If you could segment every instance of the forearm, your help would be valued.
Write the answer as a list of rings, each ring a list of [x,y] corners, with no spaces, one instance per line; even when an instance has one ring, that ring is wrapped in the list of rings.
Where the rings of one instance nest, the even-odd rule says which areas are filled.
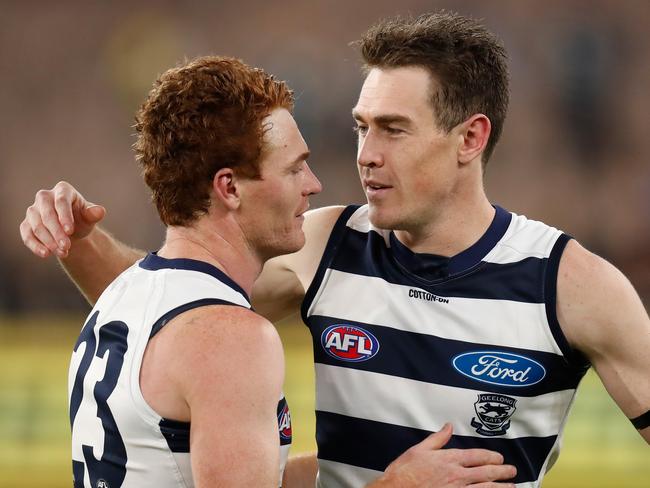
[[[292,456],[288,461],[284,473],[282,486],[285,488],[313,488],[315,485],[316,476],[318,469],[317,461],[315,453]]]
[[[97,227],[86,237],[74,242],[67,257],[58,260],[70,278],[76,285],[89,303],[94,304],[106,287],[122,272],[145,254],[144,251],[131,248],[112,237],[109,233]]]
[[[368,484],[367,484],[365,488],[398,488],[402,487],[415,486],[411,480],[405,479],[401,479],[385,472],[383,475]]]

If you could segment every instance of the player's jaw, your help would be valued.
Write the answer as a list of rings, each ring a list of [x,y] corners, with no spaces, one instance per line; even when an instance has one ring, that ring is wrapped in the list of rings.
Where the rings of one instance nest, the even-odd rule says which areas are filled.
[[[393,229],[398,223],[402,205],[399,188],[391,181],[386,178],[362,178],[362,185],[368,204],[370,221],[376,227],[384,229]]]

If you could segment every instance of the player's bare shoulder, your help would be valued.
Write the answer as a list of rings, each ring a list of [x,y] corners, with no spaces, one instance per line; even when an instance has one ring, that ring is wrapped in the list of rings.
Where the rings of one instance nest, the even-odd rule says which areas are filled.
[[[331,233],[345,206],[331,206],[308,211],[304,215],[303,231],[305,235],[305,244],[301,250],[291,254],[278,256],[266,262],[262,273],[255,283],[252,296],[254,306],[257,311],[274,321],[279,320],[298,311],[301,302],[315,274],[324,252]]]
[[[305,221],[303,228],[306,234],[324,233],[329,234],[338,219],[346,207],[342,205],[337,205],[333,206],[328,206],[310,210],[305,213]]]
[[[558,275],[557,294],[558,319],[570,343],[587,353],[592,349],[613,340],[618,334],[629,333],[625,331],[630,322],[635,322],[634,317],[643,317],[646,313],[635,290],[624,274],[608,261],[586,249],[574,240],[569,241],[561,258]]]
[[[345,208],[344,206],[329,206],[311,210],[305,214],[305,221],[303,225],[306,241],[305,246],[293,256],[296,266],[297,274],[307,289],[311,282],[325,250],[328,240],[337,221]]]
[[[168,351],[162,355],[168,360],[166,369],[175,380],[184,397],[192,397],[200,390],[217,385],[223,386],[232,382],[238,382],[243,377],[257,376],[270,384],[271,388],[280,392],[284,374],[284,364],[282,344],[277,332],[269,321],[245,307],[226,305],[214,305],[195,309],[182,314],[165,326],[160,335],[161,347]],[[173,355],[173,351],[181,352]]]
[[[207,347],[212,352],[216,349],[228,348],[236,344],[239,352],[238,356],[262,356],[271,358],[275,356],[282,358],[282,345],[277,332],[272,323],[260,315],[245,307],[226,305],[213,305],[199,308],[189,312],[186,317],[182,326],[185,330],[179,332],[181,336],[186,337],[192,348],[199,350]]]

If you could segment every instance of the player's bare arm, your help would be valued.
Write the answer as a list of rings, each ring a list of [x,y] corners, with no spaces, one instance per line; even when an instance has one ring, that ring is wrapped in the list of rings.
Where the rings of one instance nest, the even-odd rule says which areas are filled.
[[[312,281],[317,269],[334,225],[344,209],[344,206],[330,206],[310,211],[305,214],[305,220],[303,224],[303,231],[305,235],[305,244],[301,250],[295,253],[276,257],[266,262],[262,272],[256,281],[253,289],[252,298],[253,306],[257,312],[274,322],[290,315],[298,311],[305,293]]]
[[[282,488],[314,488],[315,482],[318,469],[318,465],[316,453],[305,453],[292,456],[288,459],[284,472]]]
[[[105,215],[105,209],[86,200],[81,193],[68,183],[62,181],[49,190],[41,190],[36,194],[34,203],[27,209],[25,218],[20,225],[20,231],[23,242],[35,255],[44,258],[54,255],[59,259],[67,273],[90,303],[94,304],[107,285],[111,282],[123,271],[143,256],[144,252],[127,246],[96,225]]]
[[[506,482],[499,483],[499,480],[508,480],[516,477],[516,467],[503,464],[503,456],[496,452],[483,449],[442,449],[452,436],[452,426],[446,423],[440,431],[431,435],[405,452],[389,465],[383,476],[368,485],[368,488],[457,488],[469,486],[477,488],[514,488],[515,484]]]
[[[369,484],[367,488],[448,488],[469,486],[483,488],[514,488],[514,484],[499,480],[509,480],[516,476],[516,467],[503,464],[503,456],[497,452],[481,449],[440,449],[451,439],[452,429],[450,424],[446,424],[439,432],[433,434],[398,457],[387,469],[383,476]],[[282,486],[289,488],[310,488],[314,486],[317,469],[317,462],[315,453],[292,457],[288,462]]]
[[[558,278],[558,318],[564,333],[571,345],[585,354],[590,361],[609,393],[624,413],[633,423],[645,440],[650,444],[650,319],[638,295],[626,277],[610,263],[588,251],[574,241],[570,241],[561,259]]]
[[[170,322],[151,340],[144,357],[141,378],[141,387],[146,400],[162,417],[191,422],[190,445],[193,477],[196,487],[232,486],[248,486],[276,488],[279,484],[279,452],[276,410],[284,375],[282,344],[272,324],[248,309],[232,306],[210,306],[186,312]]]
[[[105,209],[86,200],[80,192],[67,182],[60,182],[50,190],[40,190],[36,195],[34,203],[27,209],[26,217],[20,226],[21,236],[25,245],[39,257],[57,256],[68,274],[91,304],[95,302],[104,289],[118,275],[136,261],[144,256],[144,251],[129,247],[96,225],[105,216]],[[307,243],[299,252],[275,258],[268,261],[253,290],[253,303],[256,310],[270,320],[276,321],[297,311],[318,266],[332,229],[344,206],[333,206],[306,212],[303,227]]]

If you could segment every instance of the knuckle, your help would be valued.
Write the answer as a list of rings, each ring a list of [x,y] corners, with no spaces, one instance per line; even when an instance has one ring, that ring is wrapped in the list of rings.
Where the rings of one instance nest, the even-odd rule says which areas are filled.
[[[43,234],[47,231],[44,225],[40,222],[33,225],[33,232],[38,235],[39,234]]]
[[[71,186],[67,185],[68,186],[58,188],[54,192],[54,199],[58,202],[67,201],[73,196],[76,191]]]
[[[36,193],[35,198],[35,204],[37,205],[42,203],[51,199],[52,193],[52,191],[50,190],[41,189]]]
[[[40,214],[44,219],[53,218],[51,217],[55,216],[55,212],[54,208],[50,205],[49,205],[42,207],[40,210]]]

